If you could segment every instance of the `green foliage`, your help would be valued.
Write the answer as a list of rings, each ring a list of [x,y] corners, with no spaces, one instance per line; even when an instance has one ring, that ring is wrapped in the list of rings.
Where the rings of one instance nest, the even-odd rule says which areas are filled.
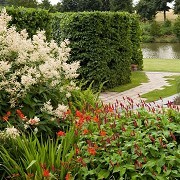
[[[172,35],[173,34],[173,30],[172,23],[170,20],[165,20],[167,21],[164,21],[160,29],[160,34],[163,35]]]
[[[141,25],[142,33],[142,39],[141,37],[142,42],[148,43],[151,42],[178,42],[178,38],[176,38],[174,30],[174,23],[173,23],[169,20],[167,20],[163,22],[162,23],[157,21],[151,21],[141,22],[140,27]],[[177,28],[179,27],[178,25]]]
[[[12,15],[12,21],[11,19],[10,25],[15,25],[18,31],[25,29],[26,29],[30,37],[32,38],[33,35],[36,34],[37,30],[45,30],[46,37],[49,41],[51,38],[52,29],[51,24],[51,16],[48,12],[48,11],[40,9],[33,9],[20,7],[14,8],[16,7],[7,7],[7,12],[11,17]]]
[[[4,130],[7,126],[8,122],[19,130],[24,132],[33,131],[38,131],[38,135],[44,134],[44,138],[48,135],[53,137],[57,129],[65,129],[70,122],[64,121],[68,107],[68,99],[71,95],[70,91],[77,87],[73,81],[78,75],[76,71],[79,66],[79,62],[71,64],[67,63],[67,60],[69,56],[70,48],[67,46],[70,41],[66,40],[60,44],[60,48],[54,41],[47,42],[43,31],[39,31],[32,39],[27,39],[28,35],[26,31],[17,32],[15,27],[8,28],[8,23],[11,17],[7,15],[5,9],[3,9],[0,16],[1,23],[2,27],[0,31],[0,83],[0,104],[1,102],[0,111],[0,130]]]
[[[133,64],[138,65],[138,69],[141,70],[142,70],[143,66],[143,57],[140,44],[141,30],[139,20],[139,18],[135,16],[132,16],[131,29],[131,35],[132,51],[131,64]]]
[[[140,0],[137,5],[136,7],[138,15],[139,14],[144,19],[152,20],[155,16],[158,10],[159,11],[164,11],[164,20],[166,20],[166,10],[167,12],[170,8],[170,7],[166,5],[168,4],[166,3],[171,2],[174,0]]]
[[[19,179],[43,179],[48,177],[52,179],[64,179],[68,171],[74,171],[78,169],[75,166],[75,164],[71,163],[74,153],[73,146],[75,138],[74,137],[74,131],[73,126],[68,133],[62,136],[54,139],[47,138],[44,142],[42,139],[38,139],[35,134],[27,136],[22,135],[14,139],[9,139],[4,136],[4,140],[0,138],[1,142],[0,149],[0,170],[1,178],[7,179],[7,177]],[[45,176],[45,171],[46,173],[47,176]]]
[[[79,12],[88,11],[96,11],[94,10],[103,11],[110,11],[108,10],[115,11],[124,11],[131,12],[133,11],[132,0],[97,0],[63,0],[62,3],[62,12],[74,12],[81,11]]]
[[[180,1],[179,0],[175,0],[174,7],[174,12],[175,14],[179,14],[180,12]]]
[[[160,33],[160,26],[158,22],[154,21],[152,21],[151,24],[150,31],[150,35],[153,36],[158,36]]]
[[[147,93],[143,94],[142,97],[143,98],[145,98],[147,102],[151,102],[159,100],[159,97],[164,98],[171,96],[175,94],[177,94],[178,90],[178,82],[180,78],[178,77],[180,76],[170,76],[165,78],[167,78],[166,82],[167,81],[169,85],[167,86],[163,86],[163,89],[156,89]]]
[[[108,91],[113,92],[111,91],[117,92],[121,92],[131,89],[140,85],[143,83],[147,83],[149,79],[147,77],[145,73],[146,72],[138,71],[132,71],[131,76],[131,82],[127,84],[119,86],[113,88],[108,90]]]
[[[175,20],[173,30],[179,40],[180,40],[180,16],[177,16],[179,17]]]
[[[154,5],[155,0],[140,0],[136,6],[137,13],[143,18],[141,19],[147,20],[151,20],[155,17],[156,13],[156,9]]]
[[[74,12],[78,11],[78,0],[62,0],[62,4],[61,8],[62,12]]]
[[[19,6],[23,7],[32,8],[36,8],[38,3],[37,0],[7,0],[8,5],[11,5],[15,7],[21,7]]]
[[[164,21],[166,21],[166,11],[169,11],[170,7],[166,4],[169,3],[170,3],[175,0],[156,0],[155,3],[156,11],[163,11],[164,13]]]
[[[99,100],[99,94],[101,91],[102,85],[99,89],[99,92],[94,92],[91,87],[92,85],[92,84],[85,90],[81,89],[82,88],[74,90],[73,90],[71,94],[71,97],[69,98],[70,108],[73,113],[75,113],[76,110],[78,110],[82,111],[84,107],[84,104],[87,104],[93,106],[91,107],[95,107]]]
[[[130,80],[130,61],[133,50],[133,62],[135,62],[139,65],[139,69],[142,69],[141,51],[139,48],[140,33],[139,28],[138,21],[134,16],[127,13],[98,12],[86,13],[67,13],[50,15],[48,11],[22,8],[8,8],[7,11],[13,18],[10,24],[15,24],[18,30],[26,29],[31,38],[36,33],[37,29],[45,29],[47,39],[50,40],[52,34],[56,42],[60,43],[62,39],[69,38],[71,42],[71,48],[72,48],[70,61],[79,60],[81,61],[80,78],[88,82],[87,87],[94,80],[94,87],[98,88],[102,82],[107,81],[106,87],[113,87],[122,84],[128,83]],[[135,23],[132,25],[133,31],[131,29],[131,23]],[[131,20],[131,17],[135,21]],[[133,43],[130,43],[132,39]]]
[[[50,12],[54,12],[58,11],[57,7],[56,9],[57,5],[55,6],[53,6],[49,0],[42,0],[42,2],[37,6],[40,8],[48,10]]]
[[[77,179],[136,179],[136,178],[144,180],[153,179],[175,179],[180,177],[179,156],[179,134],[180,136],[179,127],[180,113],[171,107],[169,110],[165,110],[160,107],[155,109],[154,107],[143,103],[138,105],[140,109],[136,109],[136,112],[130,110],[126,107],[133,107],[133,103],[132,99],[127,97],[124,104],[117,102],[116,101],[115,106],[105,105],[101,108],[90,107],[81,112],[76,113],[76,125],[78,129],[78,133],[79,139],[76,146],[79,150],[78,152],[77,161],[81,167],[77,174]],[[127,102],[128,106],[125,105]]]
[[[108,88],[127,83],[130,81],[130,68],[132,52],[132,47],[131,38],[132,38],[135,43],[133,53],[138,53],[137,57],[133,57],[133,62],[137,58],[139,62],[140,57],[139,44],[139,38],[140,30],[135,30],[139,28],[137,19],[132,27],[134,28],[134,33],[131,37],[131,24],[133,21],[131,19],[133,15],[126,13],[100,12],[83,12],[81,13],[68,13],[58,14],[54,16],[54,22],[53,26],[54,32],[54,39],[58,42],[62,39],[69,38],[71,43],[70,45],[72,49],[70,61],[73,61],[77,59],[80,60],[81,69],[79,70],[80,74],[80,79],[83,79],[84,81],[88,81],[87,86],[94,80],[93,87],[98,88],[100,84],[106,81],[105,87],[109,87]],[[136,18],[134,17],[134,21]],[[141,61],[139,64],[141,65]]]
[[[132,7],[133,1],[131,0],[110,0],[110,10],[113,11],[126,11],[132,13],[133,9],[133,5]]]
[[[78,11],[98,11],[99,9],[99,12],[102,8],[102,4],[103,6],[102,1],[103,0],[79,0],[78,9]]]
[[[7,5],[7,1],[5,0],[0,0],[0,6],[4,6]]]

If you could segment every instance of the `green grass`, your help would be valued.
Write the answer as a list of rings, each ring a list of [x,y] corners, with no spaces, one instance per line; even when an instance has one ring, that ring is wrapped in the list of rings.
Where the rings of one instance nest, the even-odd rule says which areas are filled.
[[[144,66],[144,71],[149,71],[156,72],[154,71],[161,72],[179,72],[180,74],[180,60],[178,59],[173,59],[169,60],[165,59],[145,59],[143,60]],[[167,77],[167,80],[171,86],[165,86],[164,89],[160,90],[155,90],[141,96],[147,99],[147,103],[148,102],[159,100],[160,97],[164,98],[178,93],[180,90],[178,92],[177,87],[177,83],[180,82],[180,76],[170,76],[172,77]],[[136,72],[132,72],[131,79],[131,83],[113,88],[108,90],[108,91],[117,92],[122,92],[138,86],[142,84],[140,83],[144,83],[148,82],[148,79],[144,72],[134,71]]]
[[[133,71],[135,72],[132,72],[131,79],[131,83],[125,84],[127,85],[123,85],[107,90],[110,91],[118,92],[122,92],[124,91],[135,87],[141,85],[141,83],[145,83],[148,82],[148,79],[144,72],[137,71]]]
[[[146,102],[150,102],[155,101],[160,99],[160,97],[163,98],[171,96],[178,93],[178,91],[179,91],[177,87],[178,87],[178,83],[180,82],[180,76],[169,76],[165,78],[167,78],[167,82],[172,86],[163,86],[164,89],[160,90],[157,89],[149,92],[149,93],[144,94],[140,97],[148,99],[146,101]]]
[[[154,72],[152,71],[167,72],[180,72],[180,59],[143,59],[144,71],[150,71]]]

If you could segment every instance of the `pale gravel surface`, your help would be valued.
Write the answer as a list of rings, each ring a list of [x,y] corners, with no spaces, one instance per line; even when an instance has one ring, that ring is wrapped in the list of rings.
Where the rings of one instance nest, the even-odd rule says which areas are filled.
[[[167,78],[164,78],[167,76],[180,75],[180,73],[162,72],[145,72],[149,80],[150,81],[146,83],[142,83],[141,85],[126,91],[120,93],[116,92],[104,92],[100,94],[100,98],[104,104],[113,104],[117,101],[115,100],[122,101],[123,101],[123,97],[128,97],[132,98],[135,103],[139,103],[142,98],[140,100],[139,96],[140,94],[140,96],[156,89],[162,89],[164,85],[165,86],[168,86]],[[164,99],[163,103],[165,103],[168,101],[173,101],[173,100],[176,95],[169,97]],[[158,101],[159,103],[163,101]]]

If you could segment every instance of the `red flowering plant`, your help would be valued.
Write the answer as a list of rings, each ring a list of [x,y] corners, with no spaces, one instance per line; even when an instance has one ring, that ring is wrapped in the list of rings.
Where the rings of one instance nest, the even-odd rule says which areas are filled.
[[[76,173],[78,169],[77,163],[73,160],[75,155],[74,146],[73,147],[75,138],[74,133],[74,128],[72,127],[66,132],[59,130],[56,135],[57,139],[47,138],[46,141],[39,140],[35,134],[33,134],[30,136],[26,136],[23,134],[14,139],[11,139],[11,149],[7,147],[0,143],[0,174],[2,179],[28,179],[47,180],[54,179],[65,180],[63,179],[70,180],[73,178],[71,172]]]
[[[171,105],[167,110],[157,105],[152,106],[142,101],[142,103],[135,105],[140,107],[136,110],[132,110],[133,106],[133,101],[128,97],[128,105],[124,105],[117,101],[115,105],[104,105],[100,108],[98,107],[87,107],[82,112],[78,111],[76,113],[75,123],[76,129],[75,134],[79,139],[75,145],[76,153],[76,161],[81,167],[77,175],[77,179],[137,179],[176,179],[180,178],[179,149],[179,139],[178,135],[180,135],[179,128],[180,130],[180,113],[178,107],[174,107]]]
[[[9,111],[1,117],[0,118],[0,131],[3,132],[4,132],[7,127],[12,126],[18,130],[20,134],[25,133],[23,134],[35,133],[37,137],[41,137],[42,133],[44,139],[47,139],[48,136],[55,138],[56,138],[56,132],[59,131],[64,131],[68,130],[71,123],[71,121],[72,117],[71,112],[68,108],[65,112],[62,113],[62,118],[52,119],[50,119],[49,115],[41,114],[37,117],[37,116],[32,117],[34,118],[28,118],[21,109],[15,109],[17,110],[13,110],[11,114],[11,111]],[[48,119],[43,119],[46,117]],[[40,117],[44,116],[43,117],[43,118]]]

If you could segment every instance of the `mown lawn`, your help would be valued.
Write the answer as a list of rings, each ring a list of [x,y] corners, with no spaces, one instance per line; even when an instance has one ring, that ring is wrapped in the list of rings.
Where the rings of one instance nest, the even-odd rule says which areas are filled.
[[[148,79],[145,73],[140,71],[134,71],[133,73],[132,71],[131,79],[131,83],[126,84],[124,85],[118,86],[114,88],[108,90],[108,91],[121,92],[122,92],[135,87],[141,85],[141,83],[149,82],[148,81]]]
[[[143,59],[143,63],[144,67],[143,70],[146,71],[168,72],[179,72],[180,74],[180,59]]]

